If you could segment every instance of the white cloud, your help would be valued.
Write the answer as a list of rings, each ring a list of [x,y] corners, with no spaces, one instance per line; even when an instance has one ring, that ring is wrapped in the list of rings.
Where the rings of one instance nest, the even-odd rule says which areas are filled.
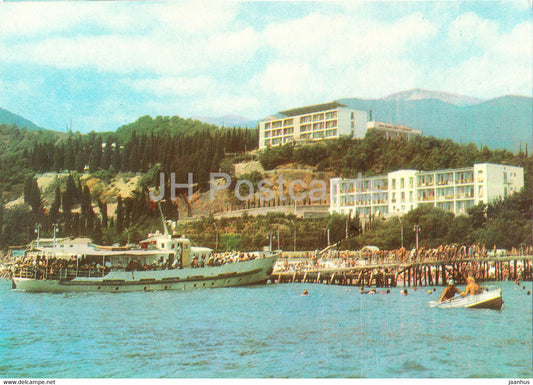
[[[531,94],[532,22],[527,21],[509,28],[495,16],[493,20],[486,19],[473,12],[459,14],[460,4],[435,4],[440,10],[417,12],[417,7],[396,7],[415,10],[398,18],[392,14],[382,15],[361,2],[338,4],[329,8],[322,4],[293,18],[270,15],[259,23],[254,22],[261,4],[249,15],[240,12],[256,5],[252,2],[180,2],[167,3],[145,2],[68,2],[0,3],[0,64],[28,64],[38,68],[61,70],[94,69],[117,79],[117,88],[125,86],[149,96],[151,101],[145,106],[130,106],[124,117],[137,108],[149,108],[147,112],[199,115],[236,113],[253,116],[305,104],[312,104],[344,97],[377,97],[415,87],[438,89],[478,96],[518,93]],[[5,88],[6,79],[0,79]]]
[[[319,62],[323,67],[330,64],[343,65],[355,61],[363,61],[376,55],[381,55],[385,52],[389,55],[403,54],[407,50],[414,47],[421,42],[432,39],[437,32],[438,28],[435,24],[425,19],[421,13],[415,13],[389,24],[374,20],[360,19],[352,15],[325,15],[318,13],[313,13],[303,18],[283,23],[272,24],[266,28],[263,34],[265,40],[273,49],[278,58],[292,59],[299,58],[305,58]]]
[[[461,15],[452,22],[450,26],[448,35],[452,44],[460,47],[463,46],[470,47],[473,45],[487,48],[486,47],[498,37],[498,25],[495,21],[484,19],[472,12],[469,12]]]
[[[211,36],[205,43],[205,47],[200,47],[199,50],[204,57],[214,62],[237,62],[247,60],[255,54],[261,43],[259,34],[251,26],[241,30],[222,33]]]
[[[527,60],[531,60],[532,56],[533,30],[533,23],[529,21],[515,26],[511,32],[507,34],[502,34],[491,43],[490,48],[490,52],[495,55],[508,57],[512,57],[516,59]]]
[[[103,29],[109,32],[117,32],[140,33],[152,30],[161,31],[168,34],[177,33],[199,34],[222,30],[232,23],[238,12],[239,3],[226,1],[181,1],[177,2],[44,2],[0,2],[0,25],[2,26],[0,38],[23,37],[41,37],[59,33],[68,34],[74,30],[97,31]]]
[[[217,85],[216,80],[211,77],[204,76],[190,78],[182,77],[165,77],[154,79],[145,79],[133,80],[127,83],[138,91],[147,92],[161,96],[167,96],[196,95],[203,93],[208,89],[214,89]]]
[[[269,64],[264,72],[251,80],[251,88],[256,89],[261,92],[274,94],[281,97],[287,95],[291,96],[309,93],[310,92],[317,93],[321,93],[324,89],[321,75],[308,64],[304,62],[299,62],[277,61]]]
[[[455,92],[479,97],[496,96],[507,94],[521,94],[530,95],[533,86],[531,70],[533,31],[533,23],[529,21],[515,25],[513,29],[508,32],[502,31],[502,26],[495,21],[484,19],[474,13],[470,12],[461,15],[451,23],[448,35],[450,45],[459,51],[464,53],[463,59],[441,73],[442,78],[456,87]],[[478,47],[477,51],[473,51],[472,47]]]
[[[434,38],[439,29],[438,25],[425,19],[421,13],[414,13],[389,24],[373,20],[360,20],[351,15],[325,15],[315,13],[298,20],[270,25],[263,33],[264,39],[273,49],[273,57],[262,73],[257,75],[251,82],[250,88],[258,89],[266,95],[275,95],[282,100],[294,100],[295,96],[299,96],[311,103],[351,96],[374,97],[390,93],[390,90],[402,90],[406,87],[412,88],[419,84],[423,71],[420,64],[405,58],[411,56],[416,58],[420,56],[417,51],[421,45]]]
[[[225,30],[234,20],[238,13],[238,3],[231,1],[181,1],[157,5],[154,7],[150,7],[150,13],[153,18],[162,24],[162,30],[168,33],[177,32],[181,32],[193,34],[208,34],[217,31]]]
[[[231,26],[238,11],[238,2],[190,2],[156,3],[135,2],[119,4],[113,2],[47,3],[0,4],[0,61],[11,63],[32,63],[54,67],[61,69],[88,68],[119,73],[131,73],[135,71],[148,71],[163,75],[178,74],[188,70],[208,68],[219,63],[229,63],[236,59],[246,60],[253,55],[258,44],[258,34],[251,28],[238,29]]]

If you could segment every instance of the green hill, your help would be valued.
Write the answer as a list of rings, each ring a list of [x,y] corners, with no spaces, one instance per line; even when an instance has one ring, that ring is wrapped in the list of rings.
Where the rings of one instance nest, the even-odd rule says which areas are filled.
[[[29,120],[26,119],[5,109],[0,108],[0,124],[14,124],[20,128],[26,127],[30,130],[41,130],[42,128],[37,125]]]

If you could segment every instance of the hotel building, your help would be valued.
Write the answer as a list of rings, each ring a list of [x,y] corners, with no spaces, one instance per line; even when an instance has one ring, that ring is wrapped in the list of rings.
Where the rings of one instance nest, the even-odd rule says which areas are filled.
[[[282,111],[275,115],[264,119],[259,123],[259,149],[271,146],[289,143],[313,141],[338,138],[342,135],[346,135],[354,138],[363,138],[367,130],[367,115],[366,111],[360,111],[348,108],[344,105],[336,102],[322,104],[309,106]]]
[[[374,215],[381,216],[402,215],[419,206],[425,204],[458,214],[465,214],[469,208],[482,202],[486,204],[498,199],[502,199],[520,190],[524,185],[524,176],[522,167],[486,163],[480,163],[470,167],[432,171],[400,170],[376,177],[361,177],[354,179],[330,178],[330,211],[344,214],[365,216]]]

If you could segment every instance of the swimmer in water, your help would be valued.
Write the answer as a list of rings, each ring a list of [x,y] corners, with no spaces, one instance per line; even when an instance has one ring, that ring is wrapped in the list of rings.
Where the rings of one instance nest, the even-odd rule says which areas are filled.
[[[308,290],[306,289],[304,289],[302,295],[307,296],[308,294]]]

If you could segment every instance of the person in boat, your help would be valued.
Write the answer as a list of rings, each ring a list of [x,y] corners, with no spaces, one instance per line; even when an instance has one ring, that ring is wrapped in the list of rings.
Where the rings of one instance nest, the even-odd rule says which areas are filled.
[[[440,302],[448,300],[454,297],[456,293],[461,294],[460,290],[455,287],[455,283],[453,279],[448,280],[448,285],[444,290],[438,302]]]
[[[465,292],[461,293],[461,297],[465,297],[470,294],[470,295],[474,295],[481,294],[482,290],[480,286],[476,283],[474,278],[470,276],[470,277],[467,278],[467,285],[465,289]]]

